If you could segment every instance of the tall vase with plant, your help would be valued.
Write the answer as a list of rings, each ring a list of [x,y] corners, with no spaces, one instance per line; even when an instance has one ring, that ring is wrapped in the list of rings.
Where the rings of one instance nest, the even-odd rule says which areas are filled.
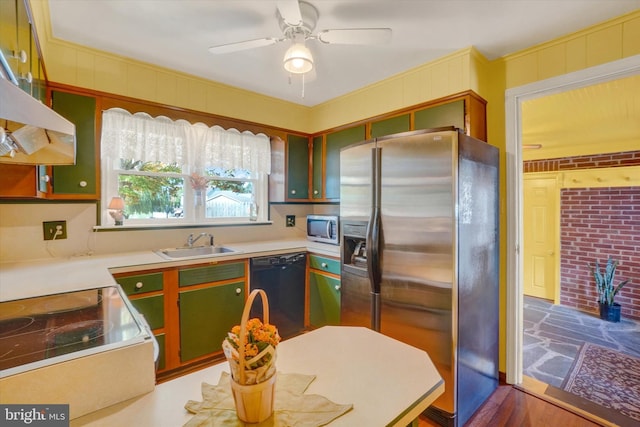
[[[617,294],[630,280],[623,281],[615,285],[614,278],[618,261],[613,259],[609,256],[603,273],[597,259],[594,265],[588,264],[595,281],[598,294],[598,300],[601,319],[616,322],[620,322],[620,312],[621,306],[614,301]]]

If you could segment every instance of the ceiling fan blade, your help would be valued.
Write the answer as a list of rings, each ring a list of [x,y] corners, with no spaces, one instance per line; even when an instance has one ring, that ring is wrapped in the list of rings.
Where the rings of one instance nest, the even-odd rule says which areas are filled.
[[[331,44],[348,44],[363,45],[388,43],[391,39],[392,30],[389,28],[364,28],[360,29],[339,29],[325,30],[320,32],[317,37],[318,40],[324,43]]]
[[[281,41],[281,39],[273,38],[262,38],[260,39],[256,39],[239,42],[232,43],[213,46],[208,49],[210,53],[215,54],[222,54],[240,51],[255,48],[271,45]]]
[[[287,25],[295,27],[303,24],[302,14],[298,0],[277,0],[277,8],[281,17]]]

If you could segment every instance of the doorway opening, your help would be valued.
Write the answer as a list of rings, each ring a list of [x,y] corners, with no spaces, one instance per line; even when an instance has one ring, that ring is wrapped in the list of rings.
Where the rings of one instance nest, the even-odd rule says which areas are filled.
[[[523,349],[528,338],[523,332],[525,328],[525,318],[529,323],[537,316],[539,321],[544,316],[550,317],[551,308],[563,307],[554,305],[543,299],[531,299],[524,296],[524,276],[523,247],[525,234],[524,221],[525,202],[523,196],[524,180],[522,154],[522,102],[551,94],[635,75],[640,73],[640,55],[622,60],[524,86],[508,90],[506,100],[507,144],[507,201],[511,214],[507,222],[508,247],[507,262],[507,278],[509,285],[507,291],[507,382],[525,387],[540,387],[527,381],[532,377],[523,376],[523,366],[531,367],[529,361],[525,361]],[[545,385],[553,383],[557,379],[547,378]],[[562,401],[566,396],[554,396]],[[560,300],[557,295],[551,301]],[[586,408],[585,413],[592,409]]]

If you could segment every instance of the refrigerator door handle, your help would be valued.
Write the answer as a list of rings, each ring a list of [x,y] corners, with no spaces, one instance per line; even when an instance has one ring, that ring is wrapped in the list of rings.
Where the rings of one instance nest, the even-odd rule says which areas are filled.
[[[380,292],[381,278],[380,252],[381,228],[381,163],[382,149],[376,146],[372,151],[372,207],[367,230],[367,240],[366,244],[367,258],[367,265],[370,283],[371,295],[371,305],[370,309],[371,321],[371,328],[376,331],[381,331],[381,296]]]

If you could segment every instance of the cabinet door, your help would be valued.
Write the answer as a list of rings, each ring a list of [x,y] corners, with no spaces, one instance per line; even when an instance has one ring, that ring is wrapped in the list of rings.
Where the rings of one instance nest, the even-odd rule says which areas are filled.
[[[51,198],[76,198],[72,196],[87,196],[78,198],[87,199],[97,199],[97,191],[98,185],[96,163],[96,148],[95,139],[96,125],[95,121],[96,103],[95,98],[66,92],[52,91],[53,109],[68,120],[76,125],[76,165],[54,166],[52,174],[53,184]],[[56,197],[56,196],[72,195],[70,197]]]
[[[240,324],[244,303],[244,293],[245,285],[244,280],[224,285],[213,285],[209,287],[191,290],[179,291],[180,344],[180,358],[183,363],[202,356],[222,350],[222,342],[233,326]]]
[[[164,327],[164,295],[155,295],[153,296],[149,296],[137,298],[131,298],[130,301],[135,308],[142,314],[152,330],[158,329]]]
[[[418,111],[414,112],[414,126],[415,130],[422,129],[428,129],[452,126],[461,129],[466,132],[465,125],[465,105],[464,100],[458,100],[456,101],[431,107]]]
[[[323,189],[324,185],[323,178],[323,159],[324,157],[323,136],[317,136],[313,138],[313,147],[312,156],[313,154],[312,165],[313,169],[312,174],[312,199],[323,199]]]
[[[287,199],[309,199],[309,143],[308,138],[294,135],[288,135],[287,150],[287,170],[286,174],[287,178]]]
[[[327,325],[340,325],[340,281],[339,279],[314,272],[309,272],[310,296],[310,322],[313,327],[319,327]]]
[[[409,131],[410,129],[410,114],[404,114],[404,115],[393,117],[376,122],[371,123],[371,138],[378,137],[392,134]]]
[[[325,192],[326,199],[339,199],[340,193],[340,149],[351,144],[365,140],[365,125],[355,127],[346,129],[337,132],[331,133],[326,136],[326,148],[325,169],[326,173]]]

